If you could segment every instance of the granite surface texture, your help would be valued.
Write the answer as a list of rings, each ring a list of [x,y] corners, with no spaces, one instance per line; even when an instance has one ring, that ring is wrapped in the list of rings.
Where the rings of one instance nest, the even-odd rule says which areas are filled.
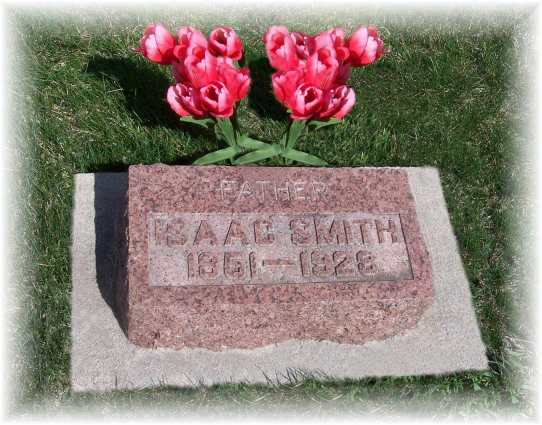
[[[419,227],[415,206],[405,170],[386,168],[344,168],[336,169],[286,167],[168,166],[159,164],[151,166],[130,166],[128,174],[128,250],[127,281],[119,284],[117,304],[129,340],[140,346],[177,348],[196,347],[220,350],[231,348],[253,348],[293,339],[357,343],[385,339],[414,327],[433,299],[430,261]]]
[[[428,251],[432,268],[433,300],[415,326],[403,333],[381,340],[370,341],[364,344],[354,344],[308,339],[293,339],[250,349],[229,348],[217,351],[204,348],[144,348],[129,342],[119,323],[123,320],[117,313],[114,281],[118,280],[118,270],[122,270],[119,253],[124,247],[119,242],[125,210],[123,206],[128,183],[127,173],[76,174],[72,230],[72,261],[71,384],[74,391],[110,391],[116,389],[133,389],[166,385],[182,387],[242,382],[252,383],[287,382],[294,376],[313,376],[323,380],[366,377],[444,374],[465,370],[487,370],[487,360],[470,297],[469,284],[464,273],[455,238],[449,220],[437,170],[430,168],[400,168],[406,174],[416,210],[420,231]]]

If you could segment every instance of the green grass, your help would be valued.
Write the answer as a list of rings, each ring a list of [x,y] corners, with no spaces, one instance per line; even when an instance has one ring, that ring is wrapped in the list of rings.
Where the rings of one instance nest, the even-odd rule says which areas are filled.
[[[263,409],[279,413],[291,408],[310,414],[337,412],[394,415],[405,412],[435,416],[533,415],[530,356],[533,351],[529,326],[517,318],[517,312],[528,309],[521,278],[521,244],[514,239],[514,230],[524,218],[520,191],[521,165],[515,161],[519,145],[525,142],[517,129],[526,121],[516,77],[520,70],[515,51],[527,32],[524,10],[484,19],[469,16],[459,23],[426,16],[389,16],[382,12],[363,14],[359,11],[287,13],[276,10],[232,10],[213,12],[184,9],[168,14],[149,10],[139,16],[131,13],[75,14],[68,16],[18,10],[10,12],[14,44],[9,57],[14,69],[12,118],[14,141],[12,148],[16,171],[10,184],[19,213],[10,218],[19,236],[13,252],[13,278],[17,283],[15,299],[21,309],[15,316],[15,412],[75,409],[113,414],[119,406],[133,409],[141,405],[193,412],[200,408],[247,412]],[[129,164],[148,163],[185,164],[217,147],[212,133],[180,123],[163,99],[171,79],[167,68],[149,62],[129,50],[136,45],[146,23],[157,18],[174,28],[184,23],[199,26],[207,32],[215,23],[235,26],[245,43],[246,60],[253,77],[251,93],[239,112],[241,125],[250,134],[263,139],[277,139],[289,123],[285,110],[270,97],[270,74],[261,39],[268,25],[280,23],[313,33],[338,24],[349,31],[369,21],[379,26],[392,53],[371,67],[354,70],[351,80],[359,101],[344,125],[312,133],[299,147],[337,166],[435,166],[440,170],[444,191],[471,287],[475,308],[492,368],[485,373],[459,373],[441,377],[390,378],[324,383],[311,379],[278,386],[231,385],[187,390],[165,389],[97,395],[73,395],[69,389],[70,312],[70,236],[73,181],[74,173],[125,170]]]

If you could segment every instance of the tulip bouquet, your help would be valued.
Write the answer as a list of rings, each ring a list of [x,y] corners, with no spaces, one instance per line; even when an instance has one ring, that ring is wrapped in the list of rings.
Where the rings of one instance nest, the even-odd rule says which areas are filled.
[[[251,82],[248,68],[239,66],[238,61],[243,57],[243,44],[234,30],[228,27],[216,27],[206,38],[201,31],[189,26],[180,27],[175,38],[164,26],[152,24],[146,28],[137,51],[153,62],[171,66],[175,84],[169,87],[166,98],[172,109],[180,116],[180,120],[208,128],[212,126],[218,139],[226,142],[228,146],[201,157],[194,164],[209,164],[227,160],[234,164],[247,164],[278,156],[283,157],[286,163],[295,161],[312,165],[327,165],[322,159],[296,149],[297,142],[308,128],[318,129],[339,123],[352,109],[355,103],[355,91],[346,85],[352,67],[367,66],[387,52],[375,27],[361,27],[347,39],[344,30],[336,27],[313,36],[298,32],[290,32],[285,26],[274,26],[269,29],[263,39],[270,65],[277,71],[272,75],[272,85],[275,98],[287,108],[292,120],[288,129],[277,143],[267,143],[251,137],[241,131],[237,120],[236,105],[247,96]]]

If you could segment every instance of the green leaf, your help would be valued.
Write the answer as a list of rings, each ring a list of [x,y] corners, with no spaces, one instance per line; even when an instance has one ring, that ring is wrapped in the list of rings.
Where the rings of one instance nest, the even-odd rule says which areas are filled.
[[[306,125],[306,120],[293,120],[290,126],[288,134],[288,139],[286,145],[287,149],[293,148],[304,130]]]
[[[215,135],[218,141],[219,140],[223,140],[227,143],[229,144],[227,140],[226,140],[224,136],[218,127],[219,126],[215,126],[214,129]]]
[[[267,143],[259,141],[260,140],[253,139],[244,134],[242,134],[238,139],[238,144],[245,149],[256,150],[264,148],[270,147],[271,145]]]
[[[288,131],[286,131],[282,136],[279,143],[281,147],[286,148],[286,144],[288,139]]]
[[[230,146],[235,146],[236,142],[235,132],[231,121],[228,117],[224,119],[217,119],[217,124],[220,129],[221,132],[224,136],[227,142]]]
[[[331,118],[325,121],[321,120],[311,120],[308,124],[314,126],[315,131],[316,130],[333,125],[336,125],[342,122],[342,120],[335,118]]]
[[[288,159],[307,164],[317,166],[324,166],[329,165],[325,161],[313,155],[294,149],[290,149],[282,153],[282,156]]]
[[[193,165],[204,165],[211,164],[228,159],[232,158],[239,153],[239,149],[236,147],[230,147],[218,150],[205,155],[194,161]]]
[[[215,121],[211,118],[207,118],[197,119],[191,116],[186,116],[184,117],[180,117],[180,121],[183,122],[194,124],[198,125],[205,128],[208,128],[210,124],[211,124]]]
[[[270,158],[277,155],[281,153],[281,148],[276,145],[269,145],[269,147],[251,152],[244,155],[240,157],[233,162],[236,164],[246,164],[255,162]]]

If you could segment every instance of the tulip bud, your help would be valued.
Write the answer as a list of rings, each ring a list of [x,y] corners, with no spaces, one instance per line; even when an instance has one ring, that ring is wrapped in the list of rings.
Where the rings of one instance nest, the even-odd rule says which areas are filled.
[[[199,88],[210,83],[212,81],[216,80],[218,76],[217,71],[217,58],[208,51],[202,48],[194,49],[194,54],[186,57],[184,61],[183,66],[188,82],[196,88]]]
[[[301,84],[296,90],[293,97],[293,101],[290,106],[292,111],[291,118],[295,120],[312,118],[322,107],[323,93],[324,92],[316,87],[306,84]]]
[[[277,72],[272,75],[272,85],[275,96],[279,102],[281,102],[289,108],[295,92],[298,86],[302,76],[300,72],[296,70],[284,72]]]
[[[144,34],[140,41],[140,46],[137,50],[150,60],[162,64],[170,64],[174,58],[173,53],[176,43],[175,39],[163,25],[159,24],[156,25],[152,24],[145,29]]]
[[[304,33],[298,32],[293,32],[289,34],[295,45],[298,58],[301,60],[305,60],[313,53],[314,49],[314,42],[313,38]]]
[[[234,60],[239,60],[242,56],[242,44],[240,39],[234,30],[228,27],[217,27],[209,34],[209,48],[212,53],[218,56],[228,57]]]
[[[386,53],[383,41],[379,38],[377,28],[369,26],[371,27],[361,27],[352,35],[348,41],[348,48],[350,52],[350,57],[349,59],[352,66],[364,66],[372,63]]]
[[[329,89],[334,82],[338,74],[339,66],[339,62],[337,61],[333,47],[328,48],[323,47],[309,57],[306,63],[306,71],[305,76],[306,82],[323,90]]]
[[[251,81],[249,74],[249,69],[246,67],[239,69],[227,63],[221,63],[218,67],[218,79],[223,82],[236,102],[244,98],[248,93]]]
[[[234,99],[224,83],[218,81],[214,81],[200,89],[201,103],[204,109],[211,115],[217,118],[225,118],[230,117],[233,113]]]
[[[188,26],[184,26],[179,28],[177,32],[178,40],[178,44],[179,45],[175,46],[174,53],[175,57],[180,61],[183,61],[186,57],[194,54],[194,49],[198,48],[207,49],[208,44],[206,38],[200,31],[195,28]]]
[[[172,109],[180,116],[186,116],[190,115],[198,117],[202,117],[205,116],[205,112],[201,107],[201,101],[198,90],[197,90],[190,86],[183,84],[177,84],[174,86],[169,87],[167,94],[167,100]]]
[[[264,41],[268,58],[271,66],[276,69],[282,71],[286,71],[294,69],[298,66],[299,62],[296,45],[287,28],[283,26],[271,26],[264,37]]]
[[[333,49],[334,55],[337,59],[342,61],[347,59],[349,55],[349,51],[345,46],[345,31],[340,28],[334,28],[320,33],[314,37],[314,50],[316,51],[323,48]]]
[[[355,103],[355,93],[353,89],[343,85],[330,90],[325,94],[322,102],[324,108],[320,111],[319,116],[321,118],[335,117],[336,118],[341,119],[352,110]]]

